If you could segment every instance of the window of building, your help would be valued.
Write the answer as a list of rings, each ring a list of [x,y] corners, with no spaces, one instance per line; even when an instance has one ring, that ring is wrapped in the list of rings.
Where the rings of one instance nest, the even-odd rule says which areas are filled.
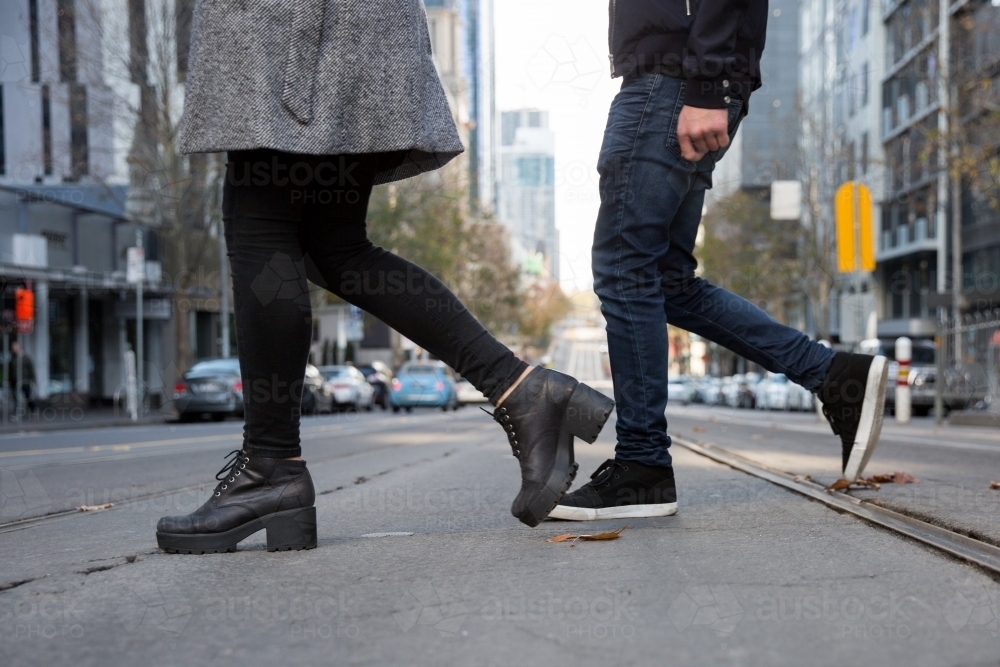
[[[859,77],[859,88],[860,108],[864,108],[867,106],[869,97],[869,65],[867,61],[862,65]]]
[[[869,0],[861,0],[861,32],[862,36],[868,35],[869,27],[870,4]]]
[[[129,18],[130,79],[134,83],[142,85],[146,84],[148,55],[146,18],[145,11],[145,0],[129,0],[128,4]]]
[[[87,122],[87,99],[86,88],[78,83],[70,86],[70,114],[71,172],[73,181],[88,173],[89,160]]]
[[[39,39],[38,0],[29,0],[29,22],[30,44],[31,72],[31,81],[35,83],[39,82],[40,78],[39,51]]]
[[[60,74],[61,81],[71,83],[76,81],[77,75],[77,54],[75,28],[75,12],[73,0],[58,0],[57,7]]]
[[[48,176],[53,173],[52,147],[51,116],[51,102],[50,89],[48,85],[42,85],[42,134],[43,166],[44,174]]]
[[[859,166],[861,175],[866,175],[868,171],[869,155],[869,133],[865,131],[862,135],[861,142]]]
[[[6,164],[5,159],[5,145],[4,122],[3,90],[4,86],[0,85],[0,175],[4,175],[6,172],[5,168]]]
[[[176,56],[178,80],[184,83],[188,70],[188,60],[190,47],[191,29],[193,13],[194,0],[175,0],[175,14]]]

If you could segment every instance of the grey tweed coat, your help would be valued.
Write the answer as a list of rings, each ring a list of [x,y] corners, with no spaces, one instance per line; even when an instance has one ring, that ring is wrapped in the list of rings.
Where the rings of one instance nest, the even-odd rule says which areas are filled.
[[[388,182],[438,168],[464,150],[432,58],[423,0],[196,0],[180,144],[183,153],[209,152],[261,148],[308,154],[364,153],[407,150],[408,158],[402,167],[379,174],[377,182]]]

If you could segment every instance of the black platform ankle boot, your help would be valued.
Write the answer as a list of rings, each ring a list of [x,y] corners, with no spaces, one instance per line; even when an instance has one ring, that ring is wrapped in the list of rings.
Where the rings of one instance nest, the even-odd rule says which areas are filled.
[[[525,524],[534,527],[549,515],[573,481],[578,465],[574,460],[573,449],[574,436],[593,444],[613,409],[614,400],[564,374],[542,368],[535,368],[514,390],[493,413],[493,418],[505,428],[515,457],[520,461],[522,486],[511,507],[512,514]]]
[[[159,548],[171,553],[199,554],[235,551],[238,543],[262,529],[267,530],[267,551],[311,549],[317,547],[317,540],[314,486],[304,461],[250,456],[240,449],[228,454],[230,459],[216,477],[220,482],[207,502],[191,514],[161,518],[157,525],[157,540]]]

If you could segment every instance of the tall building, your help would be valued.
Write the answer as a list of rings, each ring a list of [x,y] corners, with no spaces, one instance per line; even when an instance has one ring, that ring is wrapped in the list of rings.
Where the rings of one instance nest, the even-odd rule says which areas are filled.
[[[0,4],[3,47],[0,63],[0,270],[4,288],[2,309],[13,308],[13,288],[26,286],[34,292],[34,331],[17,335],[35,365],[37,392],[42,398],[72,396],[82,404],[89,399],[111,399],[124,380],[123,351],[135,342],[135,287],[125,282],[125,249],[135,244],[137,226],[130,223],[125,212],[126,186],[114,184],[112,93],[107,83],[103,56],[101,3],[97,0],[6,0]],[[169,365],[169,351],[161,334],[171,316],[169,285],[161,281],[158,261],[147,262],[144,354],[150,369]],[[162,379],[155,373],[146,373],[151,386],[162,386]]]
[[[501,112],[500,137],[500,164],[497,197],[497,217],[510,229],[514,258],[526,273],[559,280],[559,236],[555,224],[554,145],[554,133],[548,129],[548,112],[534,109],[522,109]]]
[[[495,213],[496,154],[493,19],[493,0],[425,0],[434,59],[454,113],[466,151],[461,160],[467,172],[470,205],[473,210]]]
[[[713,188],[708,195],[709,204],[740,189],[768,189],[774,180],[794,180],[798,174],[798,64],[800,55],[799,42],[799,0],[770,0],[767,30],[767,41],[760,65],[763,87],[752,94],[749,114],[743,121],[727,154],[717,166],[713,176]]]
[[[879,239],[877,277],[881,288],[880,335],[931,336],[936,332],[937,307],[946,304],[955,282],[967,289],[980,288],[979,307],[987,307],[1000,302],[995,276],[1000,274],[1000,200],[994,175],[989,174],[990,157],[1000,152],[997,119],[1000,84],[996,53],[1000,52],[1000,7],[987,0],[960,0],[950,3],[937,0],[900,0],[883,6],[885,75],[881,87],[881,135],[885,156],[885,193]],[[983,170],[962,168],[952,150],[987,168]],[[993,288],[984,290],[976,281],[993,275]]]
[[[875,203],[884,199],[884,176],[881,137],[881,107],[878,101],[878,86],[883,70],[884,31],[881,22],[881,5],[870,0],[808,0],[801,6],[800,83],[801,126],[800,145],[801,156],[800,175],[804,194],[803,223],[818,231],[817,236],[830,241],[829,250],[832,265],[835,253],[833,200],[837,188],[846,181],[862,182],[871,190]],[[860,283],[853,274],[835,274],[832,278],[825,330],[836,340],[852,344],[864,337],[869,313],[875,311],[877,287],[870,274],[862,274]],[[877,205],[873,211],[873,226],[879,229],[881,209]]]

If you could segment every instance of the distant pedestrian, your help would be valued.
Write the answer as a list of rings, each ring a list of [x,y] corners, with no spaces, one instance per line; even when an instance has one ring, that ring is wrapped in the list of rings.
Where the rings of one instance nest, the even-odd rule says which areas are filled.
[[[601,201],[593,246],[594,287],[605,315],[618,418],[616,456],[599,467],[588,484],[565,496],[550,516],[566,519],[666,516],[677,512],[677,503],[665,410],[667,403],[667,323],[729,348],[772,372],[783,374],[820,396],[826,417],[842,443],[842,474],[852,482],[861,474],[876,445],[882,424],[887,376],[886,358],[834,351],[775,321],[757,306],[697,276],[694,251],[707,189],[712,186],[712,173],[748,111],[751,92],[760,87],[760,64],[768,15],[768,0],[722,0],[696,2],[634,0],[611,3],[609,39],[613,76],[623,76],[622,86],[611,107],[598,164]]]
[[[28,410],[32,413],[36,411],[35,390],[36,377],[33,361],[27,354],[22,352],[19,342],[15,341],[10,343],[10,358],[9,365],[12,382],[8,380],[7,385],[16,401],[18,393],[23,396]],[[19,365],[21,374],[19,376]]]
[[[157,527],[158,545],[168,551],[186,553],[230,551],[248,535],[266,527],[268,549],[307,549],[317,544],[313,482],[300,456],[299,407],[311,336],[311,317],[307,278],[372,314],[452,367],[488,397],[521,467],[522,487],[510,511],[531,527],[546,517],[571,483],[577,467],[573,459],[573,436],[594,440],[613,408],[613,401],[563,374],[531,367],[487,332],[444,284],[423,269],[371,243],[366,234],[366,213],[372,187],[437,169],[464,150],[432,59],[427,21],[422,0],[254,2],[199,0],[195,5],[181,142],[183,152],[229,152],[223,199],[225,238],[232,266],[236,331],[245,401],[245,426],[242,446],[220,472],[212,497],[191,515],[162,518]]]

